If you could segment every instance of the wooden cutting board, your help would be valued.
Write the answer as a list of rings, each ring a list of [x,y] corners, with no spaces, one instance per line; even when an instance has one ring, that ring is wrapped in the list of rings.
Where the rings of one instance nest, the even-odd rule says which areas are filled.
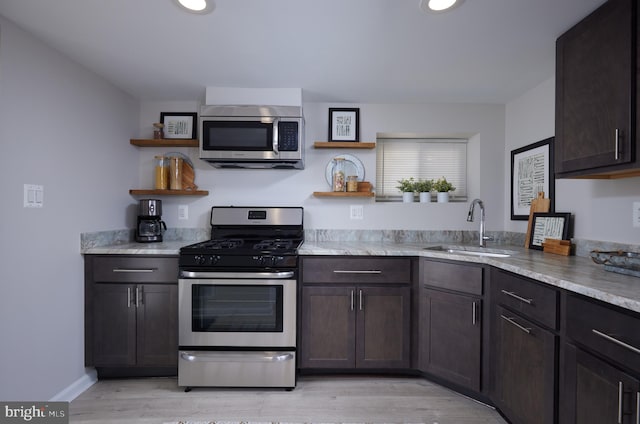
[[[195,173],[193,167],[187,162],[183,160],[182,177],[182,189],[187,190],[197,190],[198,186],[194,183],[195,177]]]
[[[531,201],[530,212],[528,220],[528,224],[525,241],[525,248],[529,248],[529,242],[531,234],[532,229],[533,213],[540,212],[544,213],[549,212],[550,208],[550,199],[544,197],[544,192],[538,192],[538,196]]]

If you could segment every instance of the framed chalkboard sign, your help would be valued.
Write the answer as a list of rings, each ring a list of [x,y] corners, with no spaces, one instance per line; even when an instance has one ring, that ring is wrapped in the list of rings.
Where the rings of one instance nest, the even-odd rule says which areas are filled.
[[[543,245],[545,238],[563,240],[568,238],[569,228],[571,213],[534,213],[532,220],[532,228],[529,243],[529,248],[539,250],[543,250]]]

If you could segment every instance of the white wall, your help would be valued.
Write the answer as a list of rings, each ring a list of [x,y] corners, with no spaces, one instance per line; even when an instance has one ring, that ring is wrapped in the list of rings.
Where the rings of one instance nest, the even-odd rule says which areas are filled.
[[[326,141],[328,136],[328,107],[359,107],[361,120],[360,137],[361,141],[375,141],[377,133],[410,132],[431,135],[456,134],[471,134],[468,152],[470,170],[468,183],[470,200],[476,197],[483,198],[487,207],[487,230],[502,230],[505,210],[503,191],[504,170],[499,166],[504,150],[504,105],[426,104],[354,104],[304,103],[306,130],[305,170],[257,170],[217,169],[198,159],[197,149],[184,148],[174,149],[190,156],[196,169],[196,184],[202,189],[209,190],[209,196],[201,198],[167,198],[163,200],[163,217],[169,227],[207,227],[210,207],[214,205],[291,205],[305,207],[305,227],[311,229],[406,229],[410,230],[477,229],[478,223],[466,223],[468,203],[424,204],[377,203],[372,199],[350,198],[344,199],[312,197],[313,191],[330,191],[325,176],[326,165],[335,154],[348,153],[358,157],[365,166],[365,179],[375,184],[375,150],[330,150],[313,148],[313,141]],[[146,103],[141,108],[140,137],[151,137],[151,121],[159,119],[160,111],[198,111],[198,103],[172,102]],[[147,188],[153,185],[153,156],[169,149],[145,149],[140,151],[140,187]],[[349,207],[353,204],[364,204],[364,220],[349,220]],[[189,221],[177,221],[177,207],[181,203],[189,206]]]
[[[614,180],[586,180],[560,179],[556,181],[556,212],[571,212],[574,216],[574,238],[632,244],[640,244],[640,228],[632,227],[632,203],[640,200],[640,177]],[[510,103],[506,107],[506,147],[504,159],[505,177],[505,186],[509,188],[511,151],[512,150],[555,135],[555,78],[551,78]],[[511,221],[509,212],[505,216],[505,229],[522,232],[526,231],[526,221]],[[510,194],[507,188],[504,199],[505,203],[509,208]]]
[[[80,233],[99,230],[120,229],[130,226],[124,210],[131,200],[127,189],[138,181],[138,153],[127,141],[138,129],[138,104],[118,89],[39,42],[0,16],[0,194],[3,202],[0,211],[0,270],[0,400],[47,400],[86,375],[84,366],[83,261],[80,252]],[[44,207],[40,209],[23,209],[23,187],[24,183],[44,185]]]

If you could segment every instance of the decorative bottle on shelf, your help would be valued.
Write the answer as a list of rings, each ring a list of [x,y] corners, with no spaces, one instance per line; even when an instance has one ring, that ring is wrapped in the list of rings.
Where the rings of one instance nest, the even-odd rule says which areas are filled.
[[[344,192],[346,187],[344,158],[338,157],[334,158],[334,162],[332,178],[332,187],[334,192]]]
[[[164,125],[161,123],[154,123],[153,126],[154,127],[153,136],[154,139],[162,139],[164,138],[164,134],[163,129]]]

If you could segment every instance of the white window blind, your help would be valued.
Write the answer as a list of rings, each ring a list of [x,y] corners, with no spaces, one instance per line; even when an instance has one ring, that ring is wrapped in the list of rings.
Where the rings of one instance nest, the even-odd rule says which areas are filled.
[[[435,180],[444,177],[457,188],[451,194],[456,199],[466,199],[467,147],[467,139],[398,138],[378,138],[376,147],[377,155],[376,178],[376,199],[381,200],[395,200],[401,196],[401,192],[396,188],[400,179],[412,177],[416,180],[421,179],[431,179]]]

